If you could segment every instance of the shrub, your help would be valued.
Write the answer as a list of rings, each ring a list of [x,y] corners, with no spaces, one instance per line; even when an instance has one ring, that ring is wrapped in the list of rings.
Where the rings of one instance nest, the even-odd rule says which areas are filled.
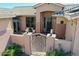
[[[22,51],[22,47],[19,45],[14,43],[12,44],[7,47],[6,48],[2,55],[5,56],[20,56],[23,52]]]
[[[60,50],[56,49],[54,51],[50,51],[46,54],[49,56],[71,56],[71,52],[65,52],[62,48],[58,49]]]

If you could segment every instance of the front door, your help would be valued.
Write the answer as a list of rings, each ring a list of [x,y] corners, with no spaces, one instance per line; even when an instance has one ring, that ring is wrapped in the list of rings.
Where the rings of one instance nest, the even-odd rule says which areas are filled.
[[[43,19],[43,26],[42,24],[43,28],[43,32],[46,33],[50,33],[50,31],[52,28],[52,17],[50,16],[44,16]]]

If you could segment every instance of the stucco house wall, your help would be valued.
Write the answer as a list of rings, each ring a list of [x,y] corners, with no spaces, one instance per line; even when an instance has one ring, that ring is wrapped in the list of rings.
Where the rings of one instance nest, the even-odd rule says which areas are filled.
[[[61,20],[62,22],[63,20],[65,25],[67,23],[67,19],[65,17],[61,16],[58,17],[57,15],[56,23],[59,24],[60,24]]]
[[[2,53],[5,49],[9,40],[10,36],[13,32],[12,22],[12,18],[0,18],[0,55],[2,55]]]
[[[65,37],[66,35],[66,40],[71,40],[71,41],[75,39],[75,35],[77,23],[76,19],[72,19],[74,20],[68,20],[66,26],[66,33]]]
[[[55,30],[55,34],[56,33],[58,38],[63,38],[64,40],[65,36],[66,28],[67,19],[64,18],[66,17],[60,16],[56,18]],[[61,24],[61,21],[63,21],[63,24]]]
[[[72,42],[71,41],[63,40],[59,39],[61,40],[58,39],[55,39],[55,49],[63,48],[66,52],[70,52],[71,50],[71,44]]]
[[[47,36],[46,45],[46,52],[49,52],[50,50],[54,50],[54,48],[55,38],[54,38],[50,36],[48,38]]]
[[[78,57],[79,53],[79,17],[77,20],[77,24],[75,37],[73,45],[73,55],[77,55]]]
[[[21,45],[23,49],[22,48],[23,52],[24,52],[29,55],[31,54],[31,40],[30,42],[31,38],[30,40],[31,36],[26,34],[20,35],[14,34],[12,35],[11,36],[10,40],[13,44],[14,43]]]
[[[13,30],[13,27],[12,18],[0,18],[0,31],[3,30]]]

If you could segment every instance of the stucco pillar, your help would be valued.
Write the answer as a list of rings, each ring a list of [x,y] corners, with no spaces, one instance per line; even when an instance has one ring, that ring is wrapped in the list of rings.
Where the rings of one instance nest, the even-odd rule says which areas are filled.
[[[56,19],[55,17],[51,17],[53,18],[52,21],[52,25],[53,31],[55,34],[55,31]]]
[[[12,25],[13,21],[12,23],[12,18],[10,18],[7,20],[8,22],[7,30],[11,31],[13,34],[13,23]]]
[[[77,24],[75,37],[73,45],[73,55],[75,55],[79,56],[79,19],[77,19]]]
[[[40,33],[41,32],[40,27],[41,29],[40,22],[41,19],[40,18],[40,13],[37,13],[36,16],[36,32]]]
[[[21,30],[24,31],[25,31],[26,27],[26,16],[21,16]]]

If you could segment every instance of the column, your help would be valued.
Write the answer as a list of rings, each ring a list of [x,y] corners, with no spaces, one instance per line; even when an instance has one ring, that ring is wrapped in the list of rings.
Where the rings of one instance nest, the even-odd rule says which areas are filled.
[[[36,32],[40,33],[41,32],[40,28],[41,29],[40,23],[41,25],[40,20],[40,15],[39,11],[36,15]]]
[[[21,31],[25,31],[26,27],[26,16],[21,16]]]
[[[73,55],[77,55],[75,56],[79,55],[79,19],[77,19],[77,25],[76,29],[75,38],[73,44]]]

